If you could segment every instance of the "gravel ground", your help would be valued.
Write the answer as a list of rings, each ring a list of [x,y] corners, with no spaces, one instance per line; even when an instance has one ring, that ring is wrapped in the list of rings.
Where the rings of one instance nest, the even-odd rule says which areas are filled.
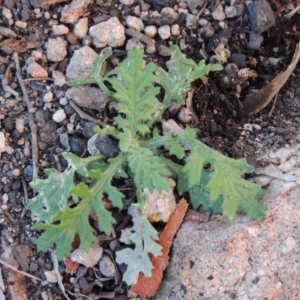
[[[28,185],[35,176],[43,176],[43,170],[52,167],[62,170],[67,166],[61,155],[66,150],[83,157],[98,149],[112,155],[118,151],[116,142],[109,138],[95,140],[93,129],[95,125],[112,124],[112,118],[116,113],[114,106],[99,90],[91,86],[69,88],[66,84],[67,80],[87,77],[86,70],[92,67],[97,56],[103,48],[108,47],[113,50],[113,56],[108,60],[111,69],[125,58],[128,50],[136,46],[145,50],[145,61],[155,63],[165,68],[170,56],[169,46],[176,43],[186,56],[198,62],[202,59],[223,64],[224,70],[210,75],[206,85],[197,80],[192,87],[192,105],[195,115],[189,125],[200,129],[199,138],[208,145],[231,157],[246,157],[251,164],[260,165],[259,155],[271,149],[289,147],[299,141],[300,105],[299,66],[297,66],[287,82],[269,105],[257,114],[240,116],[244,101],[247,95],[263,88],[290,65],[299,38],[300,18],[296,12],[290,19],[285,17],[300,3],[288,0],[247,2],[243,0],[221,1],[190,0],[184,1],[150,0],[146,2],[130,0],[113,1],[97,0],[74,0],[69,3],[61,0],[34,0],[28,1],[0,0],[0,78],[2,84],[0,90],[0,169],[1,173],[0,192],[1,259],[43,280],[14,275],[7,267],[2,269],[1,288],[7,299],[64,299],[63,291],[56,281],[53,270],[60,272],[66,295],[71,299],[128,299],[126,285],[121,281],[122,266],[115,266],[114,252],[119,246],[118,240],[100,236],[104,256],[91,267],[81,265],[75,274],[66,273],[64,260],[57,265],[51,253],[38,252],[35,245],[38,233],[31,230],[32,221],[25,205],[34,194]],[[115,230],[119,234],[129,221],[126,211],[113,211],[117,222]],[[166,112],[166,119],[173,119],[183,127],[187,121],[181,118],[179,113]],[[130,188],[126,196],[129,200],[135,197],[130,181],[125,188]],[[36,138],[36,149],[31,138]]]

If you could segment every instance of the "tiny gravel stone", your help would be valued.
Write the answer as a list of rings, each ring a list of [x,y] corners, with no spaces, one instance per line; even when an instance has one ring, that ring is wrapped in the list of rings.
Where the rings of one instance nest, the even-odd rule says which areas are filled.
[[[146,48],[146,52],[150,54],[152,54],[156,52],[156,48],[155,45],[147,45]]]
[[[27,68],[27,72],[31,77],[35,78],[44,77],[48,77],[48,73],[42,66],[35,62],[33,62],[29,64]]]
[[[145,48],[145,45],[139,41],[139,40],[135,38],[132,38],[128,40],[126,44],[126,51],[128,51],[134,48],[143,49]]]
[[[19,180],[18,180],[14,181],[14,183],[12,185],[12,190],[16,190],[20,188],[21,188],[21,181]]]
[[[269,4],[266,0],[259,0],[254,2],[250,1],[247,1],[246,3],[249,13],[249,18],[252,30],[258,33],[262,33],[266,31],[275,25],[276,20],[272,9]]]
[[[197,20],[196,16],[191,14],[187,14],[186,17],[186,27],[189,29],[193,29],[197,27]]]
[[[21,173],[20,170],[21,169],[14,169],[13,171],[13,175],[17,177],[19,177]]]
[[[88,29],[88,18],[81,18],[75,23],[74,27],[73,32],[77,37],[81,39],[82,38],[87,35]]]
[[[56,283],[57,282],[57,278],[55,273],[54,270],[50,270],[52,271],[44,271],[45,276],[48,282],[52,283]]]
[[[63,60],[67,54],[67,49],[66,51],[67,43],[63,38],[58,37],[54,39],[50,38],[50,40],[49,38],[46,44],[47,52],[47,57],[49,61],[55,62],[59,62]]]
[[[65,97],[61,98],[59,101],[60,105],[63,105],[64,106],[68,104],[68,99]]]
[[[138,31],[142,31],[144,29],[144,25],[141,19],[133,16],[128,16],[126,19],[126,23],[128,27],[134,29]]]
[[[81,157],[86,150],[87,146],[87,139],[84,138],[82,134],[76,133],[72,134],[71,133],[68,137],[70,149],[71,152]]]
[[[170,7],[164,7],[161,11],[161,15],[164,16],[168,16],[168,17],[173,19],[173,22],[177,21],[178,17],[178,13],[174,11],[174,9]]]
[[[253,130],[253,126],[250,124],[244,124],[243,128],[244,130],[252,132]]]
[[[87,254],[84,250],[78,249],[77,249],[72,252],[70,258],[71,256],[72,261],[82,264],[87,267],[92,267],[96,265],[99,261],[101,258],[103,254],[103,248],[96,244],[94,244],[90,249],[90,250]]]
[[[159,55],[164,56],[162,57],[167,57],[172,55],[172,54],[171,50],[167,47],[163,45],[160,45],[159,48]]]
[[[158,28],[158,33],[162,40],[168,39],[171,35],[170,27],[169,25],[165,25]]]
[[[201,18],[199,21],[199,25],[203,27],[207,26],[209,22],[208,21],[208,20]]]
[[[65,6],[64,7],[61,13],[61,17],[60,21],[64,23],[74,24],[79,18],[80,17],[87,11],[88,5],[92,3],[92,0],[73,0],[71,3]]]
[[[80,277],[78,281],[79,286],[81,290],[85,290],[88,289],[89,285],[85,277]]]
[[[34,50],[33,52],[32,50],[31,56],[36,60],[42,59],[43,55],[44,54],[40,51]]]
[[[134,0],[120,0],[120,4],[121,3],[127,6],[133,5],[132,4],[136,1]]]
[[[12,13],[11,10],[6,8],[7,7],[2,7],[2,13],[5,18],[9,20],[12,19],[13,15],[12,17]]]
[[[24,132],[24,128],[25,120],[24,118],[17,118],[15,121],[15,126],[16,128],[19,132],[20,133]]]
[[[34,262],[31,262],[29,268],[29,272],[31,272],[32,273],[37,271],[39,267],[38,263]]]
[[[150,26],[146,26],[144,30],[145,34],[149,37],[152,38],[157,34],[157,28],[153,25],[148,25]]]
[[[253,50],[257,50],[261,47],[261,43],[262,43],[264,39],[262,35],[261,34],[257,34],[252,32],[250,32],[249,42],[248,44],[248,48]]]
[[[111,47],[117,47],[122,46],[125,42],[126,39],[125,34],[125,30],[124,26],[120,23],[117,17],[113,17],[105,21],[93,26],[89,28],[89,34],[93,39],[93,45],[100,48],[107,46],[107,45]]]
[[[262,128],[260,125],[256,124],[252,124],[253,128],[256,130],[261,130]]]
[[[224,14],[223,8],[221,4],[219,4],[216,9],[212,12],[212,15],[213,19],[218,20],[216,21],[221,21],[225,19],[226,17],[225,12]]]
[[[178,24],[175,24],[171,26],[171,34],[174,36],[180,35],[180,28]]]
[[[64,96],[73,101],[78,105],[82,107],[90,108],[91,109],[95,109],[99,111],[103,111],[109,99],[100,89],[93,87],[92,87],[85,85],[80,85],[82,86],[73,87],[67,90]]]
[[[235,64],[240,68],[242,68],[244,65],[246,59],[246,55],[244,54],[232,54],[230,58],[230,63],[234,63]]]
[[[52,118],[54,122],[55,121],[57,123],[59,123],[66,119],[66,115],[64,109],[60,109],[58,110],[54,113]]]
[[[15,24],[18,28],[25,29],[27,28],[28,23],[26,22],[20,21],[16,21]]]
[[[85,46],[75,51],[67,67],[66,72],[66,77],[69,79],[78,79],[82,78],[83,79],[90,78],[90,77],[86,72],[86,70],[90,70],[94,65],[95,61],[96,60],[98,56],[96,52],[91,48],[87,46]]]
[[[64,25],[53,25],[52,27],[54,35],[64,35],[68,33],[69,32],[69,28]]]
[[[116,141],[112,138],[108,136],[101,137],[97,134],[94,134],[89,140],[87,145],[87,149],[90,154],[91,155],[95,155],[101,153],[105,155],[110,158],[112,158],[118,155],[119,151],[118,145]]]
[[[233,18],[237,16],[237,10],[235,6],[225,6],[225,13],[227,18]]]
[[[60,87],[61,87],[66,83],[66,79],[63,73],[59,71],[52,71],[52,77],[54,80],[54,84]]]
[[[136,5],[134,9],[134,13],[136,16],[140,16],[141,12],[141,9],[139,5],[138,5],[137,6]]]
[[[115,266],[114,264],[109,257],[105,256],[101,258],[99,262],[99,268],[101,273],[106,277],[114,277],[115,275]]]
[[[45,93],[45,94],[43,98],[43,102],[52,102],[53,100],[53,93],[52,92],[49,92]]]
[[[205,2],[205,0],[188,0],[187,3],[189,8],[192,12],[196,10],[197,8],[202,6]]]

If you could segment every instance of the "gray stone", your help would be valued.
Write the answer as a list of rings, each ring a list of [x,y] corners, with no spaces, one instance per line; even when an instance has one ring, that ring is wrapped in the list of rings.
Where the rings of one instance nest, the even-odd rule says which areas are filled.
[[[205,2],[205,0],[189,0],[187,1],[189,9],[193,12],[194,11],[199,7],[201,7]]]
[[[101,273],[106,277],[114,277],[115,275],[115,266],[114,264],[108,256],[105,256],[101,258],[99,262],[99,268]]]
[[[161,16],[164,17],[168,17],[168,18],[173,20],[172,23],[177,21],[178,17],[178,13],[174,11],[174,9],[170,7],[166,7],[161,10]]]
[[[161,286],[154,299],[235,299],[299,299],[300,255],[299,249],[300,239],[300,191],[299,180],[292,182],[273,178],[268,176],[271,180],[267,196],[262,200],[268,207],[265,218],[258,222],[244,215],[238,215],[235,221],[231,223],[221,216],[213,216],[208,223],[195,223],[186,220],[182,225],[173,244],[172,256]],[[262,162],[277,162],[279,168],[300,179],[300,170],[298,166],[300,159],[299,145],[289,149],[282,149],[274,153],[269,153],[262,158]],[[292,159],[294,163],[290,163]]]
[[[117,47],[122,46],[125,42],[126,39],[125,34],[125,30],[124,26],[120,23],[117,17],[113,17],[104,22],[101,22],[93,26],[89,29],[89,34],[93,39],[93,45],[100,48],[107,46],[107,45],[111,47]]]
[[[163,25],[165,26],[160,26],[158,29],[158,33],[161,39],[163,40],[168,39],[171,35],[171,30],[169,25]]]
[[[168,57],[172,55],[172,54],[171,50],[167,47],[163,45],[160,45],[159,48],[159,55],[164,57]]]
[[[223,8],[221,4],[219,4],[216,9],[212,12],[212,15],[213,19],[218,20],[216,21],[221,21],[225,19],[226,17],[225,13],[224,12]]]
[[[266,0],[258,0],[254,2],[250,1],[246,2],[249,13],[249,17],[252,30],[258,33],[261,33],[266,31],[275,25],[276,20],[273,12],[269,4]]]
[[[128,27],[134,29],[138,31],[142,31],[144,29],[144,25],[141,19],[133,16],[128,16],[126,19],[126,23]]]
[[[108,136],[101,137],[97,134],[94,134],[89,140],[88,142],[87,149],[90,154],[90,155],[94,155],[102,153],[103,154],[109,158],[112,158],[118,155],[119,151],[118,145],[117,141],[112,138]]]
[[[52,71],[52,77],[54,80],[54,84],[60,87],[61,87],[66,83],[66,79],[63,73],[59,71]]]
[[[126,51],[128,51],[134,48],[141,49],[141,50],[145,48],[145,45],[139,41],[139,40],[135,38],[132,38],[128,40],[126,44]]]
[[[262,41],[263,43],[263,36],[260,34],[258,34],[251,32],[250,33],[248,47],[248,48],[254,50],[258,50],[261,46]]]
[[[86,72],[86,70],[91,70],[98,56],[96,52],[91,48],[89,46],[85,46],[75,51],[67,67],[66,72],[66,77],[69,79],[79,79],[90,78],[90,77]]]
[[[67,43],[63,38],[58,37],[54,39],[50,38],[50,40],[49,38],[46,44],[47,52],[47,57],[49,61],[55,62],[59,62],[63,60],[67,54],[67,49],[66,51]]]
[[[109,99],[101,90],[97,88],[84,85],[80,85],[82,86],[73,87],[67,90],[65,96],[73,101],[78,105],[81,107],[83,107],[91,109],[95,109],[99,111],[103,111]]]

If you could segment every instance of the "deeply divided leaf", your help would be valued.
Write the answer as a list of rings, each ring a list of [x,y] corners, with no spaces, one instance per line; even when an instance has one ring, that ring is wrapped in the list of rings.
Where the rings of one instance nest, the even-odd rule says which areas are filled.
[[[124,249],[120,251],[116,252],[116,261],[119,265],[123,263],[127,265],[127,269],[123,276],[123,280],[129,285],[135,284],[139,276],[139,272],[143,272],[146,277],[150,277],[153,266],[149,257],[150,253],[156,256],[160,255],[162,248],[156,241],[159,240],[158,234],[146,217],[140,213],[134,205],[131,205],[128,211],[132,216],[133,225],[132,228],[123,230],[121,236],[120,241],[126,244],[130,245],[134,244],[134,249],[128,248]]]

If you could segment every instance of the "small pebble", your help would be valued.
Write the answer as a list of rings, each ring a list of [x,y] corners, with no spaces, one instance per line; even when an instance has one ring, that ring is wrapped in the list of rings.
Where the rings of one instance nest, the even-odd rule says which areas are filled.
[[[73,32],[77,37],[81,39],[85,36],[87,35],[88,29],[88,18],[81,18],[75,23],[74,27]]]
[[[58,110],[54,113],[52,118],[54,122],[55,121],[57,123],[59,123],[66,119],[66,114],[64,110],[65,109],[60,109]]]
[[[167,39],[171,36],[171,32],[170,27],[169,25],[165,25],[160,27],[159,26],[158,33],[162,40],[166,40]]]
[[[53,100],[53,93],[52,92],[49,92],[45,93],[45,94],[43,98],[43,102],[52,102]]]
[[[171,32],[173,36],[181,35],[180,34],[180,28],[178,24],[175,24],[171,26]]]
[[[52,28],[54,35],[65,35],[69,32],[69,28],[67,26],[63,25],[53,25]]]
[[[138,31],[142,31],[144,29],[144,25],[141,19],[133,16],[128,16],[126,19],[126,23],[128,27],[134,29]]]
[[[17,190],[17,189],[21,188],[21,181],[20,180],[16,180],[12,185],[12,190]]]
[[[19,132],[20,133],[24,132],[24,128],[25,120],[24,118],[17,118],[15,121],[15,126],[16,128]]]
[[[60,87],[61,87],[66,83],[66,79],[63,73],[59,71],[53,71],[52,73],[52,77],[54,80],[54,84]]]
[[[218,21],[223,21],[226,17],[225,12],[224,14],[223,8],[221,4],[219,4],[216,9],[212,12],[212,15],[213,19],[214,19]]]
[[[140,49],[144,49],[145,47],[145,45],[139,41],[139,40],[135,38],[132,38],[128,40],[126,44],[126,51],[128,51],[134,48]]]
[[[13,171],[13,175],[17,177],[20,176],[20,172],[21,174],[20,169],[14,169]]]
[[[48,73],[42,66],[35,62],[33,62],[29,64],[27,68],[27,72],[31,77],[36,78],[44,77],[48,77]]]
[[[51,283],[55,283],[57,282],[57,278],[55,273],[54,270],[50,270],[52,271],[44,271],[45,276],[47,281]]]
[[[233,18],[237,16],[237,10],[235,6],[225,6],[225,13],[227,18]]]
[[[18,28],[25,29],[27,28],[28,23],[26,22],[20,21],[16,21],[15,24]]]
[[[115,266],[114,264],[109,257],[105,256],[101,258],[99,262],[99,268],[101,273],[106,277],[114,277],[115,275]]]
[[[157,33],[157,28],[153,25],[148,25],[150,26],[146,26],[144,30],[145,34],[151,38],[153,38]]]

